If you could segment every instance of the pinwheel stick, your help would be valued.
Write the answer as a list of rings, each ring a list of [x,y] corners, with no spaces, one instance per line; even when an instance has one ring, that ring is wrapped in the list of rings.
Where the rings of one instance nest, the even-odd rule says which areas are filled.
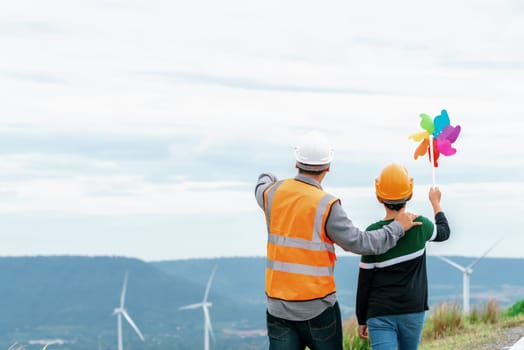
[[[432,182],[434,188],[436,186],[435,175],[435,162],[434,158],[435,154],[434,155],[433,141],[433,137],[431,134],[429,137],[430,156],[431,160],[430,165],[431,163],[432,175]]]

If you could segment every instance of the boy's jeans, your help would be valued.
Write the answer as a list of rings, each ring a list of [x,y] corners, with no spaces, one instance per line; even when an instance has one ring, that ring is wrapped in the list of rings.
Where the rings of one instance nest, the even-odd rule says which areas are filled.
[[[394,350],[398,348],[400,350],[416,350],[420,341],[422,331],[424,323],[424,312],[416,313],[372,317],[367,320],[368,331],[370,338],[370,343],[373,350]]]
[[[270,345],[269,350],[304,350],[307,345],[312,350],[342,350],[342,331],[341,316],[338,302],[313,319],[305,321],[291,321],[275,317],[266,312],[268,333]]]

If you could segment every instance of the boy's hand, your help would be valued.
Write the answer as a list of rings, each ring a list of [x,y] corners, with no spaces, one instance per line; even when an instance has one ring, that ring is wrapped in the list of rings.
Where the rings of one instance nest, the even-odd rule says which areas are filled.
[[[438,186],[431,186],[429,192],[429,199],[431,202],[432,203],[440,203],[441,198],[441,194],[440,190]]]
[[[365,339],[369,339],[369,337],[367,329],[367,325],[359,325],[358,328],[358,334],[360,338]]]
[[[433,207],[434,213],[435,214],[436,214],[442,210],[440,206],[441,194],[440,190],[438,186],[433,186],[435,187],[430,187],[429,194],[428,196],[431,203]]]

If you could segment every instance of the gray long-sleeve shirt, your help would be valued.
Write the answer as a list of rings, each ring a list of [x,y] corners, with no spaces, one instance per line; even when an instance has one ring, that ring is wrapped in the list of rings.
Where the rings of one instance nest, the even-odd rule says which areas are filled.
[[[340,201],[336,201],[332,206],[326,222],[326,232],[330,239],[343,249],[354,253],[363,255],[380,254],[385,252],[395,245],[398,240],[404,233],[401,224],[395,221],[379,230],[371,231],[362,231],[353,224],[342,207]],[[296,321],[307,320],[317,316],[321,313],[328,307],[334,305],[337,300],[335,292],[323,299],[299,302],[295,301],[291,302],[268,297],[268,312],[273,316]],[[264,173],[259,176],[255,190],[255,197],[259,206],[264,209],[264,193],[267,188],[278,180],[272,173]],[[321,184],[306,175],[298,174],[294,179],[322,189]]]

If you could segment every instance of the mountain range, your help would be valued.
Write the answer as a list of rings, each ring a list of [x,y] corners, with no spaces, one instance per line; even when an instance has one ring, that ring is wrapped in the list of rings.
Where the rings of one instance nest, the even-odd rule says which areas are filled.
[[[24,346],[26,350],[41,349],[44,344],[49,343],[48,350],[71,350],[116,349],[116,318],[112,313],[119,303],[124,276],[128,274],[126,309],[146,338],[143,343],[128,325],[124,324],[124,349],[158,350],[199,349],[203,347],[204,318],[201,310],[178,310],[181,306],[202,302],[206,284],[213,268],[217,268],[209,296],[211,317],[216,341],[211,343],[211,349],[266,349],[264,275],[265,259],[261,257],[237,257],[177,260],[150,262],[124,257],[50,256],[0,257],[0,349],[6,349],[15,342]],[[485,258],[477,264],[471,278],[471,304],[479,306],[491,299],[496,299],[503,309],[524,298],[524,279],[519,271],[524,270],[524,259]],[[462,273],[435,257],[427,256],[430,306],[443,302],[462,303]],[[359,256],[343,256],[338,259],[335,273],[338,297],[344,320],[353,316]],[[472,262],[475,258],[453,256],[448,258],[463,266]]]

